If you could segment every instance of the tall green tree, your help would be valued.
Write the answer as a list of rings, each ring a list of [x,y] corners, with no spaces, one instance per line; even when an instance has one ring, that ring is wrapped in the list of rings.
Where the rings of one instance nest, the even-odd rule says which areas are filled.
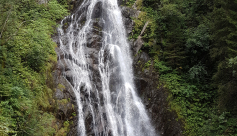
[[[212,59],[216,62],[217,70],[216,74],[213,76],[216,86],[218,86],[219,90],[220,97],[219,98],[219,105],[222,109],[226,109],[230,111],[234,111],[237,112],[237,100],[235,99],[237,95],[237,92],[236,83],[237,85],[235,71],[237,70],[235,65],[236,65],[233,61],[237,54],[237,1],[235,0],[216,0],[214,4],[214,10],[211,16],[211,21],[213,22],[211,26],[211,30],[212,34],[211,38],[213,42],[213,43],[210,54]],[[229,61],[232,60],[231,62]]]
[[[154,2],[154,5],[157,6],[155,10],[157,10],[157,15],[156,21],[158,27],[157,28],[157,32],[156,39],[158,48],[157,49],[160,59],[166,61],[168,65],[172,66],[174,68],[181,67],[183,63],[186,56],[185,55],[185,30],[184,32],[185,24],[185,15],[180,11],[179,6],[171,1],[167,0],[162,0],[158,2]]]

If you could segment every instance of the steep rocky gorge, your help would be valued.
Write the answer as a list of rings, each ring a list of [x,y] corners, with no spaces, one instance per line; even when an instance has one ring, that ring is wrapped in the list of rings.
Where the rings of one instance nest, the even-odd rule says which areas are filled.
[[[176,121],[176,113],[169,110],[168,100],[167,102],[168,93],[166,89],[161,85],[159,85],[159,74],[155,70],[153,66],[153,61],[145,51],[136,52],[142,47],[142,39],[133,39],[129,41],[133,58],[133,67],[135,78],[135,82],[138,94],[141,98],[151,119],[153,126],[155,126],[156,131],[165,136],[178,136],[182,135],[182,121]],[[78,121],[78,117],[73,115],[78,114],[76,109],[78,108],[75,95],[72,88],[73,84],[72,80],[73,76],[70,68],[64,60],[67,59],[76,63],[71,54],[64,54],[60,48],[56,48],[57,55],[60,63],[57,64],[57,68],[54,73],[54,77],[55,85],[57,88],[54,95],[58,102],[58,115],[57,117],[59,121],[63,122],[67,120],[73,122],[70,126],[70,130],[67,134],[71,136],[77,135]],[[98,53],[101,47],[103,23],[99,17],[102,15],[101,2],[98,2],[95,7],[92,14],[92,23],[93,28],[91,32],[87,36],[87,44],[85,49],[84,49],[87,55],[87,61],[89,65],[89,69],[93,72],[92,82],[96,83],[96,87],[99,88],[102,86],[99,81],[98,60]],[[120,6],[122,11],[123,19],[126,29],[127,35],[131,34],[134,24],[134,23],[131,17],[137,17],[140,12],[136,10],[125,6]],[[79,5],[81,4],[81,0],[73,2],[74,6],[73,13],[82,15],[79,21],[80,25],[84,23],[86,19],[86,16],[84,16],[87,6],[80,10],[76,10]],[[94,135],[91,125],[92,120],[92,116],[85,110],[90,110],[85,108],[84,112],[88,113],[85,118],[86,127],[90,129],[87,131],[87,135]],[[62,28],[66,31],[71,20],[71,17],[64,20]],[[59,41],[57,36],[53,36],[55,41],[60,47]],[[114,76],[115,79],[110,83],[110,87],[111,86],[116,83],[116,76]],[[148,68],[145,65],[149,60],[151,64]],[[119,1],[120,5],[122,5],[124,1]],[[62,75],[62,71],[66,71],[64,76]],[[88,97],[86,93],[81,97]],[[101,134],[103,134],[103,130],[101,130]],[[66,40],[62,42],[68,42]],[[93,98],[94,96],[90,96]]]

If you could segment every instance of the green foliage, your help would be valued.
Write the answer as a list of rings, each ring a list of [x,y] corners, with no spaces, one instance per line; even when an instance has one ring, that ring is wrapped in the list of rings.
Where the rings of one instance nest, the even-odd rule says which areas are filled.
[[[185,57],[184,44],[184,23],[185,17],[180,10],[178,4],[172,3],[168,1],[162,1],[144,0],[142,3],[145,5],[149,3],[153,6],[145,6],[140,6],[143,11],[139,14],[138,18],[134,20],[135,24],[133,32],[132,38],[137,38],[140,34],[146,22],[149,22],[148,26],[142,36],[142,37],[145,42],[143,49],[148,48],[150,54],[156,56],[157,54],[159,58],[167,62],[167,64],[173,67],[180,67]],[[157,7],[154,6],[157,5]]]
[[[209,59],[209,56],[205,56],[202,54],[207,54],[209,51],[210,45],[209,32],[207,26],[206,26],[203,24],[200,25],[194,28],[190,28],[186,30],[186,34],[188,38],[187,37],[186,44],[186,55],[188,56],[186,60],[188,62],[187,65],[187,69],[188,67],[190,72],[191,71],[199,69],[200,73],[202,68],[202,73],[206,73],[204,68],[205,63],[209,63],[205,61]]]
[[[135,0],[128,0],[127,2],[126,0],[126,5],[130,7],[134,6],[132,5],[137,1]]]
[[[211,28],[211,30],[213,33],[211,37],[212,38],[214,42],[213,45],[214,45],[212,49],[211,50],[211,57],[214,59],[218,59],[221,61],[225,60],[225,57],[229,57],[228,58],[237,56],[236,55],[236,49],[235,51],[236,41],[236,34],[237,36],[236,28],[237,30],[236,25],[237,20],[236,17],[236,13],[237,11],[235,7],[237,5],[236,1],[232,1],[230,2],[226,0],[224,1],[217,1],[215,4],[216,7],[212,13],[213,18],[211,18],[212,23]]]
[[[237,102],[235,98],[237,94],[236,85],[237,83],[235,71],[236,71],[235,59],[234,59],[237,55],[237,49],[236,51],[237,43],[237,37],[236,39],[237,33],[237,19],[236,17],[237,11],[235,7],[237,6],[237,2],[235,1],[226,1],[228,0],[221,1],[217,0],[216,2],[215,0],[215,7],[212,13],[213,18],[211,18],[212,23],[211,24],[211,30],[213,34],[212,33],[211,38],[213,41],[213,45],[210,52],[211,56],[211,57],[215,62],[216,67],[217,65],[217,71],[213,77],[214,82],[217,87],[218,85],[218,91],[220,95],[219,98],[219,108],[223,111],[228,110],[226,111],[230,111],[233,114],[237,113],[237,109],[235,105],[236,105]]]
[[[209,37],[208,28],[204,25],[202,24],[195,28],[191,28],[187,29],[186,36],[187,34],[188,38],[186,42],[186,46],[188,50],[190,50],[191,53],[196,54],[200,51],[197,50],[204,51],[208,51],[209,49]]]
[[[70,125],[69,122],[70,121],[65,121],[64,123],[64,127],[68,127]]]
[[[74,112],[73,111],[72,116],[76,116],[76,113]]]
[[[186,56],[187,56],[185,69],[187,69],[189,73],[190,76],[189,77],[192,82],[204,83],[208,74],[208,73],[206,65],[209,65],[207,60],[209,60],[209,56],[205,56],[202,54],[208,54],[210,46],[210,38],[208,28],[203,24],[200,25],[194,28],[190,28],[186,30],[186,34],[188,38],[187,37],[186,44]]]
[[[56,134],[56,136],[66,136],[67,131],[69,130],[70,122],[68,120],[63,123],[63,128],[60,129]]]
[[[189,69],[188,74],[189,72],[189,77],[192,81],[193,82],[201,83],[201,82],[205,80],[205,76],[207,75],[207,71],[206,70],[204,65],[203,67],[203,65],[199,63],[200,64],[195,65],[191,68]]]
[[[160,85],[164,85],[170,93],[169,100],[171,108],[178,113],[178,117],[184,121],[185,127],[185,135],[199,136],[200,135],[213,135],[217,136],[226,135],[236,135],[236,125],[237,103],[236,99],[237,93],[237,80],[236,76],[237,66],[237,29],[237,9],[236,11],[237,1],[221,0],[159,0],[143,0],[141,11],[144,17],[135,19],[134,38],[138,36],[145,23],[151,18],[154,25],[147,36],[142,37],[145,43],[142,49],[144,51],[149,50],[149,55],[153,56],[154,62],[154,66],[159,73],[160,81]]]
[[[157,40],[159,45],[162,52],[160,52],[162,60],[166,61],[168,65],[172,66],[173,67],[179,67],[183,64],[183,59],[185,59],[184,44],[183,42],[185,37],[184,36],[184,16],[178,8],[177,4],[170,3],[167,1],[163,1],[162,7],[160,7],[160,9],[158,13],[158,18],[156,19],[159,27],[158,28]]]
[[[152,64],[151,65],[151,60],[150,60],[146,62],[143,67],[142,70],[143,72],[145,69],[149,69]]]
[[[213,95],[210,91],[209,93],[204,90],[194,83],[188,81],[185,75],[180,75],[178,71],[174,70],[173,71],[171,67],[167,67],[164,62],[155,61],[155,66],[158,70],[160,74],[160,77],[161,83],[164,83],[166,88],[170,91],[170,102],[171,110],[175,110],[177,112],[179,120],[180,119],[185,119],[185,134],[190,135],[203,135],[200,130],[205,123],[205,120],[209,117],[209,113],[208,112],[210,109],[211,97],[212,99]]]
[[[47,60],[46,61],[47,57],[48,59],[47,52],[40,47],[34,46],[33,49],[32,48],[26,57],[27,63],[27,65],[35,71],[39,72],[42,68]]]
[[[65,89],[65,86],[61,84],[57,84],[59,85],[56,87],[62,91]]]
[[[159,73],[161,74],[165,74],[172,71],[172,68],[171,67],[167,67],[165,64],[165,62],[161,61],[160,61],[157,59],[153,60],[155,61],[155,64],[154,65],[157,70],[158,68]]]
[[[52,63],[54,63],[56,59],[56,55],[54,51],[55,44],[49,36],[54,33],[57,25],[56,21],[60,19],[67,14],[67,10],[55,0],[50,0],[49,3],[40,5],[34,0],[2,0],[0,3],[0,10],[1,14],[0,23],[0,81],[0,135],[25,135],[23,136],[31,135],[51,135],[55,134],[55,129],[52,123],[56,119],[51,112],[53,107],[49,103],[49,99],[52,99],[52,90],[47,85],[45,81],[49,76],[46,71],[52,71]]]
[[[218,90],[220,95],[219,98],[219,108],[223,111],[230,111],[234,114],[237,113],[237,109],[236,106],[237,102],[235,98],[236,98],[237,92],[236,88],[237,78],[236,72],[237,68],[236,61],[235,63],[235,58],[231,58],[227,61],[226,61],[219,63],[217,72],[213,77],[216,86],[218,86],[219,90]]]
[[[211,112],[211,118],[207,120],[205,124],[200,131],[202,131],[202,134],[207,135],[224,136],[232,136],[236,135],[237,131],[237,125],[236,123],[237,119],[230,116],[232,115],[228,112],[224,112],[218,115],[216,112],[216,109],[214,109],[214,112]]]

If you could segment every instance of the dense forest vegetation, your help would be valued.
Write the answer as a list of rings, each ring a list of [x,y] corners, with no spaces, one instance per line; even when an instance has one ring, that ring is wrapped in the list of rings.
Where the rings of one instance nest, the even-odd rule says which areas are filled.
[[[66,7],[63,0],[61,4],[56,0],[51,0],[47,3],[39,4],[40,1],[30,0],[0,0],[0,11],[1,15],[0,20],[0,136],[13,135],[31,136],[35,135],[39,136],[54,135],[52,134],[61,135],[65,135],[66,127],[68,127],[68,122],[64,123],[65,128],[60,130],[55,123],[56,123],[55,113],[56,109],[55,102],[52,98],[53,86],[53,82],[51,73],[54,68],[56,61],[56,54],[54,49],[57,45],[52,40],[50,36],[56,32],[57,24],[56,22],[59,21],[68,14],[67,5]]]
[[[134,18],[135,23],[135,27],[130,37],[136,39],[147,21],[149,23],[147,28],[143,34],[142,37],[145,42],[142,50],[148,52],[152,58],[154,65],[160,76],[160,85],[164,85],[170,93],[169,102],[172,110],[176,111],[178,115],[178,119],[183,121],[185,130],[184,134],[192,136],[221,136],[228,135],[232,136],[237,135],[237,72],[237,1],[235,0],[146,0],[129,0],[126,5],[133,6],[135,2],[136,8],[141,11],[138,18]]]
[[[142,11],[138,18],[134,18],[135,26],[132,34],[129,38],[137,38],[146,22],[148,22],[148,26],[142,36],[145,42],[142,50],[148,52],[151,57],[155,67],[160,76],[160,85],[164,85],[170,93],[169,99],[171,110],[177,111],[178,119],[184,121],[185,132],[183,134],[193,136],[223,136],[228,135],[232,136],[237,135],[237,23],[237,0],[136,0],[129,0],[126,4],[132,6],[134,2],[138,10]],[[0,11],[1,15],[0,20],[0,136],[11,135],[36,135],[40,136],[47,135],[64,135],[67,128],[59,130],[55,122],[55,112],[57,107],[52,106],[56,102],[52,99],[53,87],[51,72],[54,68],[56,61],[56,55],[54,49],[57,45],[51,40],[51,35],[55,33],[58,21],[68,14],[67,0],[51,0],[45,4],[39,4],[34,0],[0,0]],[[64,126],[67,127],[69,123],[65,122]]]

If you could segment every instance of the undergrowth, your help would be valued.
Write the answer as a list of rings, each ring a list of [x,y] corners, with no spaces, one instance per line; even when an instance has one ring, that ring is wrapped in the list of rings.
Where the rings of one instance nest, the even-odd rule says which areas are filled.
[[[55,104],[52,98],[54,89],[52,86],[52,80],[53,81],[51,73],[54,69],[54,66],[56,62],[56,54],[54,49],[57,45],[51,40],[51,35],[55,33],[58,21],[68,14],[68,12],[65,5],[61,5],[55,0],[51,0],[46,4],[39,4],[34,0],[1,0],[0,5],[1,16],[0,23],[0,30],[1,34],[0,41],[0,115],[0,136],[10,135],[39,136],[56,134],[57,126],[55,123]]]
[[[136,5],[141,12],[137,18],[132,18],[135,23],[132,33],[128,39],[137,39],[140,35],[144,43],[141,50],[148,53],[150,57],[154,60],[154,66],[159,74],[160,86],[164,86],[168,90],[169,94],[168,99],[171,110],[176,112],[178,116],[177,120],[183,121],[185,130],[183,135],[196,136],[237,136],[237,123],[236,114],[234,114],[235,108],[234,104],[235,100],[231,99],[233,102],[232,106],[229,99],[235,97],[236,73],[236,61],[232,55],[235,50],[231,49],[232,53],[226,54],[227,62],[225,63],[218,60],[218,66],[214,65],[217,58],[213,61],[211,58],[210,54],[218,56],[218,54],[222,52],[225,45],[223,45],[214,50],[212,43],[218,40],[222,40],[224,36],[218,34],[225,29],[217,28],[222,25],[216,25],[211,21],[213,19],[209,15],[213,14],[217,15],[228,12],[220,12],[220,11],[233,8],[230,6],[226,6],[224,10],[220,4],[220,3],[224,5],[229,2],[221,2],[217,1],[213,2],[209,1],[190,1],[186,0],[182,1],[176,0],[162,0],[158,1],[154,0],[138,0],[131,5]],[[142,35],[140,34],[146,22],[150,22]],[[211,33],[209,28],[215,28],[213,31],[217,33]],[[234,11],[229,15],[229,19],[233,17]],[[216,40],[212,40],[213,35],[217,37]],[[214,20],[216,24],[218,24],[220,20]],[[234,42],[232,41],[227,43],[232,45]],[[227,29],[235,31],[235,28],[230,29]],[[217,7],[212,7],[216,4],[217,2]],[[228,48],[232,48],[234,46],[228,46]],[[229,104],[230,106],[222,106]],[[231,22],[232,24],[234,19],[233,18]],[[230,96],[232,92],[233,97]],[[146,64],[148,67],[149,63]],[[235,32],[229,34],[231,35]],[[220,59],[224,57],[219,57]],[[221,106],[225,108],[220,108]]]
[[[209,85],[205,85],[201,86],[197,84],[190,82],[188,77],[190,73],[186,74],[181,74],[175,70],[170,67],[166,66],[164,62],[155,59],[155,68],[159,71],[160,77],[160,81],[161,79],[160,85],[164,85],[165,89],[166,87],[170,93],[168,98],[169,104],[172,110],[176,111],[178,118],[177,120],[183,120],[185,130],[184,135],[197,136],[201,135],[204,136],[223,136],[227,135],[234,136],[237,132],[237,125],[236,123],[237,119],[231,116],[230,112],[224,112],[220,113],[220,112],[215,104],[216,92],[212,91]]]

